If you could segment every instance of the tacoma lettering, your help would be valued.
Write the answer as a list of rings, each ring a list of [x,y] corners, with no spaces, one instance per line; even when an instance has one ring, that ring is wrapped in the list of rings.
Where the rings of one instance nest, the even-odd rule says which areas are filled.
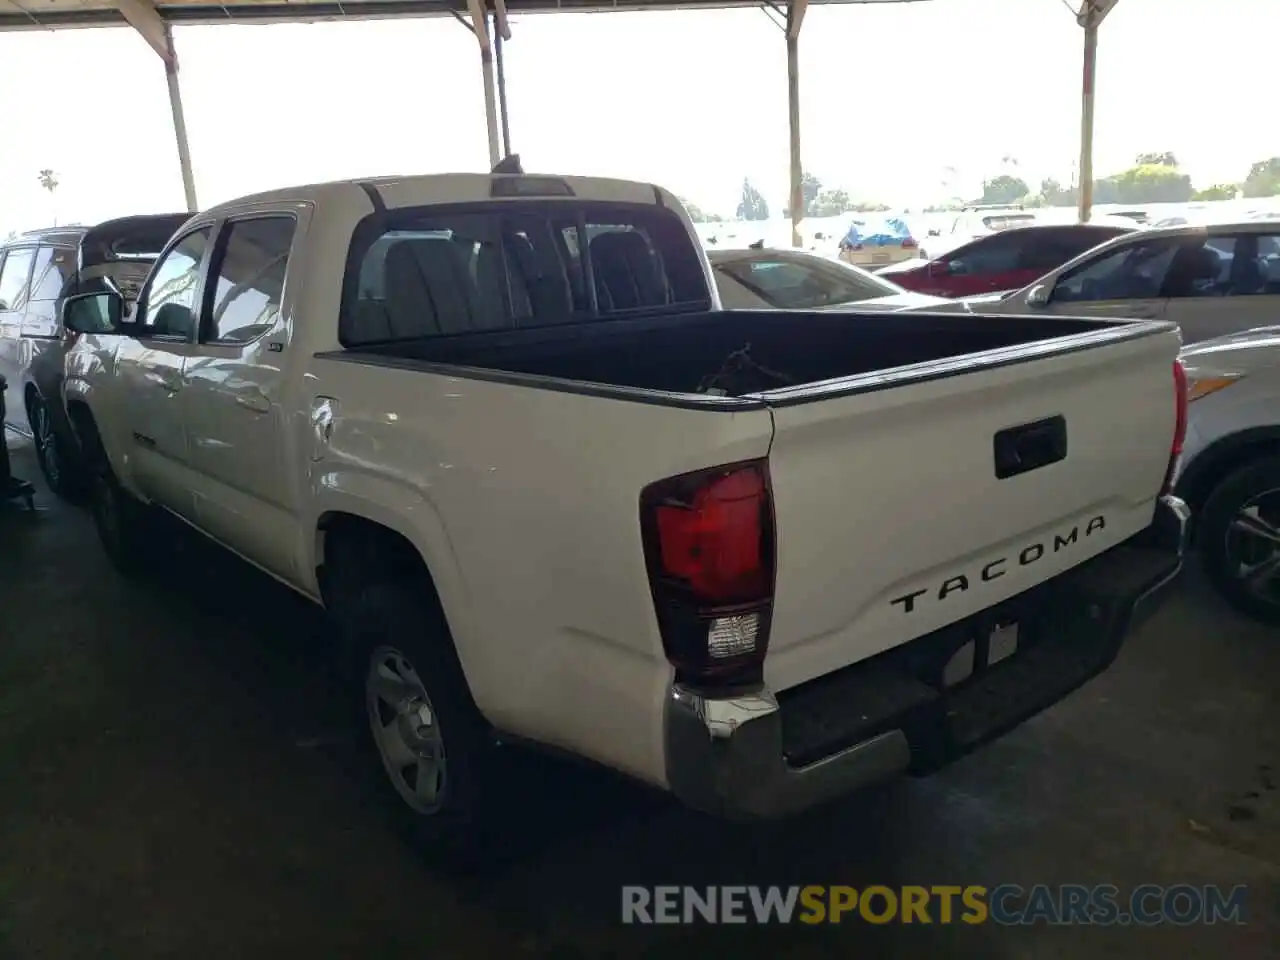
[[[1085,524],[1072,527],[1068,532],[1055,534],[1050,545],[1049,541],[1026,544],[1015,557],[1003,557],[988,561],[973,577],[964,573],[949,576],[936,588],[922,588],[892,599],[891,605],[900,606],[905,614],[915,612],[917,598],[933,593],[939,602],[954,594],[960,594],[969,590],[972,579],[987,583],[1005,575],[1005,566],[1015,564],[1024,567],[1037,562],[1050,552],[1055,553],[1078,544],[1080,540],[1105,529],[1105,517],[1100,515],[1092,518]]]

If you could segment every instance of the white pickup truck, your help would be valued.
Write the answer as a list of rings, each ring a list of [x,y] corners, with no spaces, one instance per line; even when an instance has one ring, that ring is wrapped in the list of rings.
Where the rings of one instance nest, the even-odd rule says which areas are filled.
[[[64,400],[96,475],[94,510],[104,547],[122,570],[137,571],[150,557],[150,506],[161,507],[331,611],[342,627],[389,797],[422,839],[451,843],[482,822],[502,746],[519,742],[557,748],[624,772],[703,810],[740,818],[784,815],[901,772],[927,772],[1019,724],[1108,666],[1132,625],[1180,571],[1187,509],[1167,491],[1185,428],[1185,392],[1172,324],[1072,318],[722,310],[690,221],[673,194],[652,185],[600,179],[498,174],[422,176],[312,185],[249,197],[194,215],[158,259],[128,324],[110,293],[70,298],[63,318],[79,339],[68,354]]]

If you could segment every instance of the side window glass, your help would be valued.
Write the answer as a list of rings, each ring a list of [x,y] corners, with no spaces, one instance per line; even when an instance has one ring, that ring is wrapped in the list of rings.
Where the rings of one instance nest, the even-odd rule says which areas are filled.
[[[194,335],[196,326],[196,296],[203,259],[209,241],[211,228],[206,227],[185,236],[158,261],[146,285],[140,301],[143,306],[140,332],[145,335],[190,338]]]
[[[31,247],[10,248],[0,267],[0,311],[13,311],[22,310],[28,300],[29,282],[36,250]]]
[[[55,301],[61,296],[65,285],[71,278],[74,272],[75,260],[74,251],[66,248],[41,246],[36,255],[32,280],[30,300],[34,302]]]
[[[1130,245],[1103,255],[1092,261],[1077,268],[1060,280],[1055,287],[1052,297],[1054,302],[1086,302],[1133,299],[1147,299],[1160,297],[1171,264],[1179,246],[1177,241],[1164,240]]]
[[[1066,245],[1062,236],[1054,234],[1042,233],[1027,237],[1019,253],[1016,268],[1020,270],[1034,270],[1044,272],[1063,263],[1068,258],[1063,255]]]
[[[1253,259],[1257,274],[1257,288],[1251,291],[1245,289],[1243,283],[1239,284],[1241,293],[1251,293],[1261,295],[1280,295],[1280,233],[1275,234],[1255,234],[1255,247]]]
[[[1172,259],[1162,295],[1171,298],[1194,298],[1224,296],[1230,291],[1235,268],[1244,264],[1235,264],[1236,241],[1234,237],[1214,236],[1202,242],[1198,241],[1183,244]]]
[[[210,276],[214,279],[211,312],[204,320],[201,338],[203,342],[226,343],[247,343],[260,337],[275,326],[279,317],[289,252],[296,229],[294,217],[278,216],[233,221],[225,228]]]
[[[1020,251],[1020,244],[1008,237],[1000,238],[977,243],[958,251],[948,258],[953,272],[957,274],[986,274],[1008,272],[1017,268]]]

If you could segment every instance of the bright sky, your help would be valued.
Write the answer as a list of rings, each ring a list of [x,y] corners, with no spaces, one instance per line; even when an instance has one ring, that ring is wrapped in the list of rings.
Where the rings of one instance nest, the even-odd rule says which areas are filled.
[[[810,8],[801,40],[802,143],[805,163],[827,186],[843,186],[856,197],[919,205],[941,197],[946,166],[959,170],[958,192],[969,193],[1010,154],[1033,187],[1043,175],[1069,181],[1078,151],[1081,33],[1061,0],[933,0],[927,3]],[[621,176],[660,182],[709,210],[732,215],[745,175],[781,210],[788,174],[785,50],[782,33],[759,8],[708,12],[543,15],[516,19],[506,50],[512,141],[529,171]],[[488,169],[478,51],[473,37],[451,18],[344,24],[185,27],[176,31],[184,103],[201,206],[285,184],[366,175]],[[0,33],[0,90],[7,90],[0,139],[0,233],[61,220],[93,221],[127,213],[183,209],[183,194],[161,62],[131,29]],[[1095,160],[1098,175],[1124,168],[1139,151],[1174,150],[1197,183],[1242,179],[1253,161],[1280,154],[1280,127],[1266,111],[1275,82],[1274,47],[1280,32],[1280,2],[1266,0],[1122,0],[1100,30]],[[50,166],[62,181],[51,204],[36,175]]]

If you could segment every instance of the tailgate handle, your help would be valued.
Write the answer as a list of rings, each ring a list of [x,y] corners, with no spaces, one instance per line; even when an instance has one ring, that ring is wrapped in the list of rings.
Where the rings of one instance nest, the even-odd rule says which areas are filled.
[[[994,450],[995,472],[997,479],[1004,479],[1026,473],[1063,460],[1067,457],[1067,434],[1065,417],[1059,415],[1030,423],[1001,430],[994,435]]]

